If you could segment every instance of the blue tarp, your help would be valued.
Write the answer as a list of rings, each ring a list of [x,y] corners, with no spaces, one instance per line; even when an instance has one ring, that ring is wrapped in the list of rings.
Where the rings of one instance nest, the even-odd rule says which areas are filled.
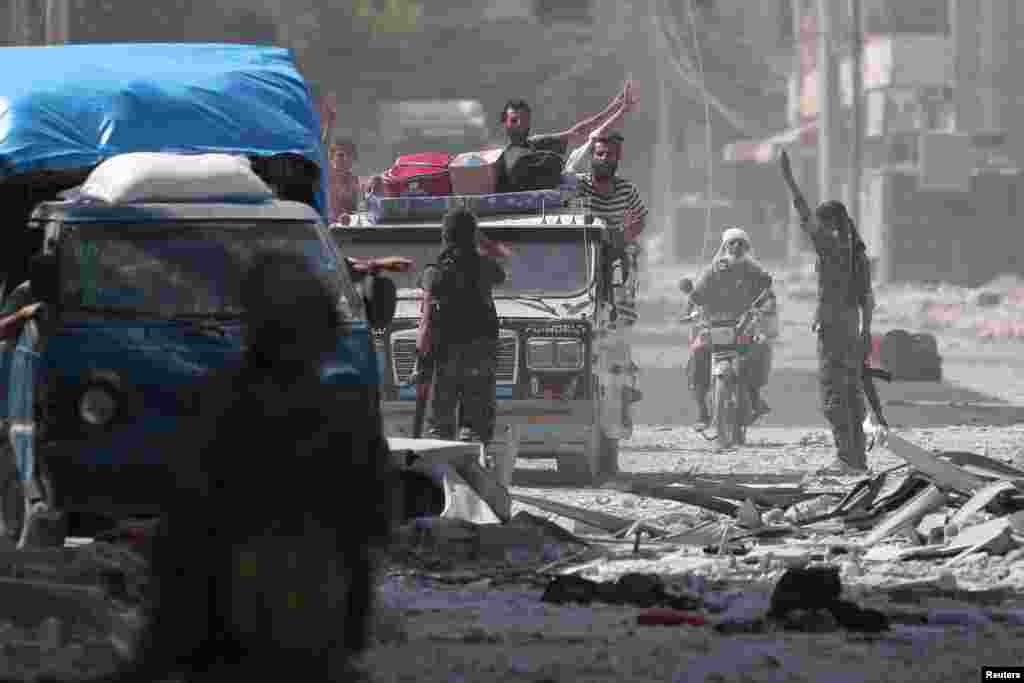
[[[265,155],[295,153],[318,163],[324,181],[325,161],[320,143],[320,121],[307,84],[299,72],[289,50],[275,47],[235,44],[165,44],[153,43],[0,48],[0,178],[41,170],[88,168],[115,154],[140,151],[219,152]],[[325,204],[321,188],[317,207],[323,215]]]

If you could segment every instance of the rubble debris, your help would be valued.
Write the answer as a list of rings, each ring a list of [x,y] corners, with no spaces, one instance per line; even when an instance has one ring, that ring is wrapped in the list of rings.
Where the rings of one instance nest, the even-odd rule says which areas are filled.
[[[704,547],[720,540],[727,531],[733,528],[731,524],[727,524],[716,520],[710,520],[683,532],[666,536],[661,540],[681,545],[697,546]],[[738,536],[740,531],[735,530],[733,535]]]
[[[916,529],[919,536],[923,538],[926,544],[934,544],[941,543],[945,538],[946,529],[948,525],[947,515],[942,513],[929,513],[923,517]]]
[[[938,454],[940,458],[947,459],[953,464],[979,476],[997,479],[1005,479],[1013,481],[1024,481],[1024,471],[1018,469],[988,457],[970,452],[958,451],[947,451]]]
[[[748,499],[740,506],[736,513],[737,521],[740,525],[749,529],[759,529],[764,525],[761,516],[752,500]]]
[[[865,530],[870,529],[876,525],[881,518],[900,509],[908,502],[918,495],[931,484],[926,479],[913,473],[902,481],[896,490],[887,495],[880,498],[872,505],[863,510],[851,511],[842,518],[847,527]]]
[[[915,469],[935,483],[940,489],[957,491],[971,496],[978,490],[984,487],[987,482],[982,478],[970,473],[946,460],[940,458],[894,434],[890,434],[884,448],[888,449],[892,454],[905,460]]]
[[[601,512],[581,508],[521,494],[513,494],[513,500],[541,509],[566,518],[581,522],[614,535],[623,533],[633,528],[640,522],[644,530],[654,537],[668,536],[670,532],[639,520],[620,517]]]
[[[704,491],[684,486],[663,486],[637,482],[622,482],[614,484],[615,488],[621,492],[653,498],[671,500],[700,507],[710,511],[733,516],[737,514],[738,508],[736,504],[710,494]]]
[[[925,515],[942,506],[948,501],[948,497],[936,485],[930,485],[898,510],[882,521],[862,542],[863,546],[870,547],[896,532],[906,527],[914,527]]]
[[[871,550],[864,556],[864,560],[877,561],[909,560],[920,559],[936,559],[954,556],[958,563],[963,556],[986,550],[992,554],[1003,554],[1016,545],[1011,537],[1013,531],[1021,528],[1024,523],[1024,511],[1007,517],[998,518],[966,528],[942,543],[905,548],[894,546],[882,546]]]
[[[836,495],[831,494],[824,494],[791,506],[784,513],[784,518],[794,524],[810,524],[829,519],[834,516]]]
[[[1018,491],[1017,487],[1012,482],[1005,480],[999,480],[982,488],[959,509],[948,522],[959,527],[963,525],[965,521],[973,515],[983,510],[996,500],[1001,494]]]
[[[766,508],[785,508],[815,496],[798,488],[774,486],[770,487],[748,486],[725,482],[701,476],[684,478],[667,486],[619,479],[604,485],[605,488],[652,497],[662,497],[662,494],[671,495],[671,499],[725,514],[732,514],[721,504],[722,500],[742,502],[750,499],[758,506]]]
[[[478,524],[455,518],[423,517],[401,527],[395,545],[415,554],[422,560],[434,559],[438,565],[472,562],[485,566],[491,564],[519,566],[523,567],[556,563],[589,544],[560,526],[524,511],[520,511],[506,524]]]

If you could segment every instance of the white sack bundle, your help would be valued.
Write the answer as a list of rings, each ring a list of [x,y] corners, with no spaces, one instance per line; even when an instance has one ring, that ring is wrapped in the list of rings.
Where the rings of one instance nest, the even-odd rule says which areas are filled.
[[[248,158],[220,153],[192,155],[184,154],[143,152],[117,155],[100,163],[90,174],[81,188],[82,195],[115,204],[153,202],[224,201],[265,201],[273,198],[273,190],[253,171]]]

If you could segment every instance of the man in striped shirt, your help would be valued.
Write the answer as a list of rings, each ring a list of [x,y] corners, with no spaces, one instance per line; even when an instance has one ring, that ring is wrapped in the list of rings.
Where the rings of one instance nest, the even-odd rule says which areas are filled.
[[[620,133],[607,133],[608,124],[615,123],[613,118],[593,134],[586,144],[572,153],[564,168],[567,173],[573,173],[589,147],[591,158],[591,173],[576,173],[578,197],[589,205],[590,212],[606,221],[610,226],[623,229],[626,242],[633,243],[645,226],[648,210],[643,202],[635,185],[630,181],[616,175],[624,138]],[[632,107],[627,106],[616,119]]]
[[[578,198],[589,205],[589,212],[601,218],[614,229],[621,229],[626,243],[624,253],[620,255],[624,275],[629,283],[615,289],[615,304],[617,316],[624,328],[629,329],[637,320],[635,302],[638,291],[638,253],[640,249],[637,238],[644,228],[648,212],[634,183],[616,175],[623,139],[621,134],[608,132],[616,119],[611,119],[591,135],[586,145],[574,151],[563,170],[573,175],[576,166],[589,147],[591,162],[591,173],[576,173]],[[627,381],[622,396],[623,405],[621,438],[628,438],[632,433],[632,413],[628,406],[639,398],[640,394],[636,389],[638,368],[633,361],[630,347],[621,331],[610,340],[612,352],[622,358]],[[620,111],[618,118],[631,109],[637,100],[631,98]]]

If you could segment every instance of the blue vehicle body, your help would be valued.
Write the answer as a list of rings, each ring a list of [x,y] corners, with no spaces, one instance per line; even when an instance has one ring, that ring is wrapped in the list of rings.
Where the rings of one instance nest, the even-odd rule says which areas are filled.
[[[45,323],[33,321],[22,329],[16,343],[0,349],[8,374],[4,377],[10,445],[20,481],[31,482],[43,466],[48,486],[54,486],[60,509],[95,513],[110,517],[157,512],[171,482],[166,464],[179,455],[165,448],[196,416],[199,393],[209,375],[238,363],[244,350],[240,317],[182,319],[130,311],[132,283],[114,281],[90,300],[100,307],[90,312],[67,305],[66,297],[50,307]],[[203,282],[218,275],[201,269],[219,261],[202,260],[203,241],[188,242],[190,232],[215,228],[233,233],[243,241],[255,230],[275,234],[285,226],[302,234],[303,250],[338,287],[347,321],[334,354],[324,358],[324,381],[350,385],[374,401],[380,377],[362,301],[320,216],[307,204],[273,201],[262,204],[168,204],[108,206],[73,201],[41,205],[33,215],[32,228],[45,231],[48,247],[54,249],[65,283],[75,277],[61,251],[70,249],[74,236],[90,229],[97,235],[111,233],[156,240],[162,245],[180,242],[192,248],[181,253],[191,256]],[[116,419],[99,429],[84,423],[78,412],[84,391],[100,386],[117,398]],[[273,457],[258,453],[258,445],[238,445],[252,457]]]
[[[351,385],[376,403],[379,375],[364,304],[325,225],[325,161],[317,110],[288,50],[265,46],[201,44],[122,44],[0,49],[0,64],[7,75],[0,83],[0,188],[41,187],[43,198],[22,209],[27,225],[8,224],[9,245],[33,245],[22,258],[41,252],[53,258],[58,289],[70,276],[61,255],[77,234],[156,237],[200,282],[216,284],[233,276],[222,273],[214,248],[197,235],[214,230],[236,231],[240,242],[257,232],[297,231],[314,263],[337,288],[347,323],[340,333],[336,353],[324,359],[324,381]],[[45,313],[21,326],[16,337],[0,337],[0,452],[15,463],[15,473],[29,498],[35,485],[42,499],[60,509],[116,517],[157,512],[170,483],[168,463],[178,455],[163,447],[197,415],[197,395],[209,375],[238,362],[243,352],[240,316],[187,320],[148,312],[126,315],[144,288],[114,281],[90,291],[91,313],[68,306],[63,294],[45,302]],[[303,201],[108,205],[77,199],[58,201],[58,193],[79,184],[94,166],[113,155],[140,151],[243,154],[251,159],[297,156],[315,165],[317,177],[302,176],[307,186]],[[117,415],[100,429],[78,416],[84,390],[101,386],[117,397]],[[1,316],[19,307],[14,294],[0,286]],[[246,457],[275,457],[255,451]]]
[[[0,48],[0,160],[0,181],[11,176],[74,169],[90,169],[111,156],[128,152],[233,153],[263,157],[285,154],[299,155],[318,165],[322,179],[316,191],[315,208],[326,218],[325,153],[320,142],[320,119],[307,85],[295,64],[290,50],[276,47],[238,44],[169,44],[149,43]]]

